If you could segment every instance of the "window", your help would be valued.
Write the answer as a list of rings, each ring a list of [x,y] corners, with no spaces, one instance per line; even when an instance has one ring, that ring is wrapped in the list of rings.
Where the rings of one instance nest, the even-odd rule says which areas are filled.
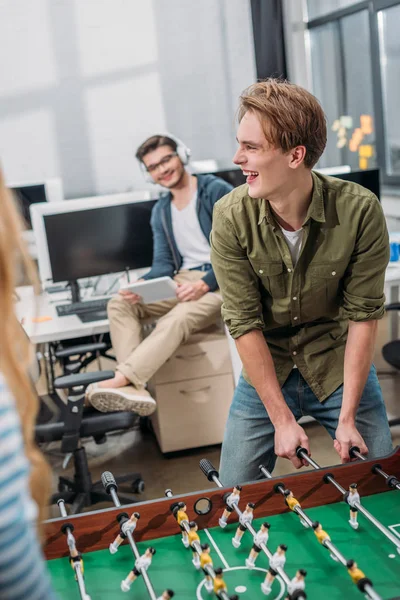
[[[400,39],[399,34],[400,12],[400,4],[378,12],[378,21],[381,75],[382,83],[382,95],[384,130],[384,148],[386,163],[386,169],[389,176],[400,176],[400,115],[397,103],[400,97]]]
[[[330,13],[355,4],[354,0],[308,0],[307,4],[308,12],[308,18],[309,20],[317,18],[326,15]]]
[[[320,101],[327,116],[328,126],[328,140],[327,147],[319,163],[320,167],[336,166],[346,164],[355,169],[363,169],[375,167],[377,163],[376,152],[376,141],[373,96],[368,10],[363,10],[315,27],[310,30],[313,91]]]

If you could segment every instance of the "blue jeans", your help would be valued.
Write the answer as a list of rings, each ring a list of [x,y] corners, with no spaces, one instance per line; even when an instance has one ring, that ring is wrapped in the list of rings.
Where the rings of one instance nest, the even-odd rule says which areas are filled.
[[[271,472],[274,468],[276,460],[274,449],[274,429],[267,412],[255,389],[241,376],[235,391],[227,422],[222,449],[220,467],[220,477],[224,486],[231,486],[263,477],[258,468],[261,463]],[[356,417],[356,425],[366,444],[371,458],[383,456],[392,451],[392,442],[383,398],[375,367],[372,366],[361,398]],[[282,392],[286,402],[297,421],[304,415],[310,415],[326,428],[330,436],[334,439],[342,402],[343,384],[322,403],[317,398],[297,369],[293,369],[282,388]]]

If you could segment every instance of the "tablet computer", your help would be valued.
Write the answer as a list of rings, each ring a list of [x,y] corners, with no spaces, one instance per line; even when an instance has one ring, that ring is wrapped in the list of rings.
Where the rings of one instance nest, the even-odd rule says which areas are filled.
[[[176,293],[177,285],[171,277],[161,277],[143,281],[123,284],[120,289],[122,290],[126,290],[141,296],[143,303],[147,304],[164,300],[176,298]]]

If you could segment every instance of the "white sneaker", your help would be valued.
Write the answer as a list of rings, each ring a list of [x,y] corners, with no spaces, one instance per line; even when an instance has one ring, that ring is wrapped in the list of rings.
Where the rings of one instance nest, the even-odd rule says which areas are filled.
[[[128,592],[130,589],[130,584],[123,580],[121,583],[121,590],[124,592]]]
[[[251,559],[247,558],[245,562],[246,566],[250,569],[253,569],[255,566],[255,564]]]
[[[182,538],[182,542],[185,547],[185,548],[189,548],[189,541],[186,539]]]
[[[241,544],[241,541],[239,541],[235,538],[232,538],[232,544],[235,548],[239,548]]]
[[[266,595],[269,595],[271,591],[271,587],[270,587],[263,582],[262,584],[261,582],[261,588],[262,592]]]
[[[141,416],[150,416],[156,409],[156,403],[147,390],[143,389],[139,390],[132,385],[125,386],[117,388],[100,388],[97,382],[89,385],[86,391],[86,399],[94,408],[102,412],[129,411],[139,414]]]
[[[359,523],[356,521],[354,522],[350,520],[348,521],[351,527],[355,530],[357,530],[359,526]]]
[[[211,594],[213,591],[213,587],[212,583],[210,583],[206,582],[205,587],[207,591],[207,592]]]
[[[221,528],[225,528],[227,526],[227,522],[225,521],[221,518],[219,518],[219,524]]]
[[[192,563],[197,570],[200,569],[200,562],[195,560],[194,558],[192,561]]]

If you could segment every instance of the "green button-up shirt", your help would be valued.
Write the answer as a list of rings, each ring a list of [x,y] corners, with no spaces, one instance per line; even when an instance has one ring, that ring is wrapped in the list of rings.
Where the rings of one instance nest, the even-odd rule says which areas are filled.
[[[348,321],[364,321],[383,318],[384,312],[384,277],[389,258],[389,243],[385,219],[379,201],[370,191],[356,184],[312,172],[313,182],[312,198],[303,227],[304,232],[300,255],[295,267],[283,233],[276,221],[267,200],[250,198],[247,184],[237,188],[217,202],[214,209],[211,237],[211,260],[223,298],[222,315],[233,338],[237,338],[253,330],[262,330],[272,355],[278,379],[282,387],[295,364],[320,401],[324,400],[343,383],[345,341],[347,337]]]

